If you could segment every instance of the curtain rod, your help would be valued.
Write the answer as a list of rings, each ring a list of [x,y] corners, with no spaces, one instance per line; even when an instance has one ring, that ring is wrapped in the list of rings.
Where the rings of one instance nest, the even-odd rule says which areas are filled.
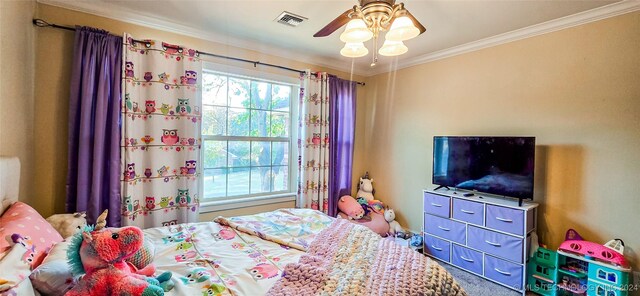
[[[259,65],[276,68],[293,72],[298,72],[296,73],[303,74],[307,71],[299,70],[283,66],[245,59],[234,57],[216,54],[205,52],[197,51],[198,54],[203,55],[219,58],[242,62],[249,63],[253,64],[255,68]],[[32,22],[35,26],[40,27],[49,27],[71,31],[75,31],[76,29],[72,27],[60,25],[49,23],[41,19],[33,19]],[[133,41],[141,43],[147,43],[147,41],[141,40],[137,40],[133,39]],[[363,82],[355,81],[356,84],[364,86],[366,84]]]

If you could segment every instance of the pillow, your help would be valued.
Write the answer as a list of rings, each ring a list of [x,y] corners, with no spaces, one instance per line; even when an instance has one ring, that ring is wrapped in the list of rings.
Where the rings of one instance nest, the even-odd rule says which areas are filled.
[[[11,249],[14,242],[21,244],[28,249],[35,246],[35,251],[33,259],[32,268],[37,267],[44,258],[51,247],[56,243],[62,241],[60,234],[40,215],[32,208],[26,204],[21,202],[17,202],[10,206],[0,218],[0,259]]]
[[[81,276],[74,277],[72,274],[71,269],[67,261],[67,250],[70,242],[66,240],[55,245],[40,265],[31,273],[30,278],[34,288],[43,295],[63,295],[75,285]]]
[[[26,278],[28,282],[28,277],[31,271],[29,259],[30,259],[31,250],[29,250],[20,244],[15,244],[0,261],[0,292],[3,294],[11,294],[9,290],[11,290],[19,286]]]

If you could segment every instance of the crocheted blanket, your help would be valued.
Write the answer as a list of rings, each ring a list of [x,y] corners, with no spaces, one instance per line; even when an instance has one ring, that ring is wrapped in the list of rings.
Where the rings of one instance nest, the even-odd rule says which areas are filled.
[[[353,224],[343,219],[336,219],[330,227],[322,231],[310,245],[307,254],[301,256],[298,263],[290,263],[285,268],[282,276],[266,295],[429,295],[441,295],[454,296],[467,294],[446,270],[434,261],[404,246],[397,245],[390,240],[384,239],[363,226]]]

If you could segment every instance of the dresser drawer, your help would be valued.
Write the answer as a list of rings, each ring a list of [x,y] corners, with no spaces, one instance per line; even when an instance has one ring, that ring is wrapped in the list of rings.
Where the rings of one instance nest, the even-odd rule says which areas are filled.
[[[491,228],[510,233],[518,235],[524,235],[524,216],[525,212],[522,210],[514,209],[491,205],[487,205],[486,223],[486,227]]]
[[[425,214],[425,223],[424,228],[426,233],[430,234],[456,242],[463,244],[465,243],[465,236],[466,232],[464,223],[453,221],[448,219],[435,216],[427,214]]]
[[[424,235],[425,242],[425,246],[427,253],[431,255],[444,261],[449,262],[450,258],[450,242],[428,235]]]
[[[443,217],[449,217],[450,209],[450,197],[433,194],[425,192],[423,197],[424,205],[424,211],[427,213]]]
[[[483,269],[483,253],[473,250],[454,244],[453,243],[452,250],[452,254],[451,263],[466,270],[473,272],[477,274],[482,275]]]
[[[484,265],[484,276],[491,279],[504,284],[510,287],[517,289],[522,289],[523,270],[524,266],[516,264],[490,256],[485,256]]]
[[[459,220],[478,225],[483,226],[484,218],[484,204],[476,202],[453,198],[453,206],[452,217]]]
[[[468,240],[467,244],[468,246],[497,256],[503,258],[517,262],[522,262],[523,256],[523,239],[512,236],[491,231],[472,226],[469,226],[468,233]]]

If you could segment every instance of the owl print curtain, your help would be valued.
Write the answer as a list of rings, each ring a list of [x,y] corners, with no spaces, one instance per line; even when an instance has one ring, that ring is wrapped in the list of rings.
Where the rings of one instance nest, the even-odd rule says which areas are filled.
[[[297,207],[308,208],[319,210],[327,214],[328,210],[329,155],[329,106],[327,73],[318,73],[314,75],[307,72],[302,77],[300,90],[298,140],[299,161],[298,166],[298,196]]]
[[[123,74],[122,129],[122,224],[145,228],[172,225],[180,223],[197,221],[199,200],[200,150],[201,98],[200,92],[202,64],[196,50],[152,40],[136,41],[130,35],[125,34],[124,43]]]

